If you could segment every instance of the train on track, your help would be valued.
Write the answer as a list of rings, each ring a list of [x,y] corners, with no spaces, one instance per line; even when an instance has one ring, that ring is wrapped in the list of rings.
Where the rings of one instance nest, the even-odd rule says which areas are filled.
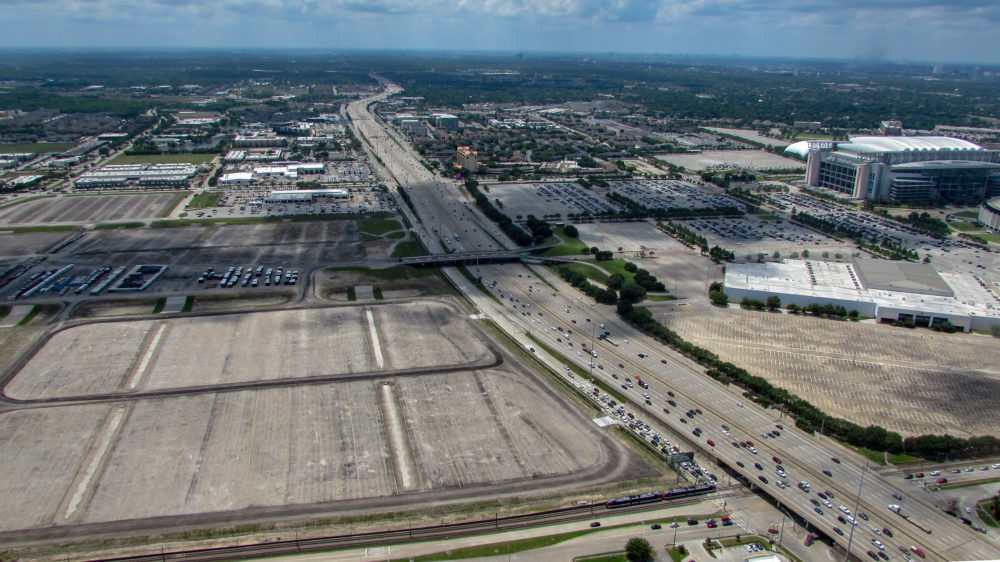
[[[604,506],[609,509],[657,502],[709,493],[716,490],[715,484],[702,484],[695,486],[671,489],[663,492],[655,492],[609,499]]]

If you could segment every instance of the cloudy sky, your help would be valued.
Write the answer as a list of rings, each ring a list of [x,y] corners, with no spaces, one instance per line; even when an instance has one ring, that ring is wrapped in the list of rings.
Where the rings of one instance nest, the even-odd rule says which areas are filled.
[[[0,47],[167,47],[444,49],[475,50],[612,52],[883,59],[889,60],[1000,63],[1000,0],[0,0]]]

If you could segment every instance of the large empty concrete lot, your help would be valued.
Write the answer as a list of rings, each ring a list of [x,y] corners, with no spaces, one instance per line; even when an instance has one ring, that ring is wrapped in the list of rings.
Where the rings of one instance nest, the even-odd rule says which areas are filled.
[[[723,150],[713,151],[709,150],[694,154],[659,154],[657,157],[677,166],[681,166],[691,171],[700,171],[720,166],[730,166],[734,165],[746,168],[761,169],[787,169],[804,170],[805,166],[803,162],[761,150]]]
[[[656,315],[662,322],[696,344],[708,348],[726,359],[808,400],[825,411],[863,425],[877,424],[905,435],[944,433],[962,436],[996,434],[1000,429],[1000,408],[996,399],[1000,392],[1000,369],[997,365],[997,339],[986,336],[939,333],[924,329],[911,330],[869,323],[853,323],[782,314],[700,306],[685,313]]]
[[[178,196],[177,192],[123,195],[92,195],[50,198],[43,198],[16,205],[0,210],[0,224],[15,225],[61,223],[81,223],[122,220],[155,218],[161,215]]]
[[[128,403],[75,406],[14,412],[0,416],[0,468],[8,475],[33,475],[29,478],[4,478],[0,486],[5,508],[0,515],[0,531],[79,522],[93,522],[351,500],[451,489],[467,489],[535,479],[544,486],[545,480],[574,474],[581,479],[597,478],[588,469],[608,469],[613,455],[594,427],[522,378],[506,372],[491,370],[384,380],[395,385],[394,397],[413,451],[396,451],[388,439],[376,380],[142,400]],[[408,490],[394,469],[393,455],[410,455]]]
[[[532,494],[658,474],[510,356],[502,362],[471,319],[449,300],[425,299],[407,303],[359,305],[238,314],[205,315],[162,321],[97,322],[65,329],[49,339],[5,389],[13,395],[40,399],[28,409],[9,403],[0,418],[0,472],[32,478],[4,478],[0,484],[5,509],[0,512],[0,532],[82,523],[203,514],[225,522],[275,516],[290,509],[299,514],[398,507],[443,499],[479,498],[493,494]],[[120,399],[86,402],[88,394],[132,392]],[[289,378],[333,373],[333,377],[304,384]],[[45,401],[43,397],[79,396],[82,402]],[[247,380],[275,383],[268,388],[245,388]],[[185,388],[180,395],[157,394],[160,389]]]
[[[38,399],[153,390],[389,370],[490,363],[495,359],[484,344],[470,335],[470,327],[451,305],[434,300],[381,306],[302,309],[252,313],[210,315],[159,321],[150,320],[88,324],[57,332],[4,389],[7,396],[17,399]]]

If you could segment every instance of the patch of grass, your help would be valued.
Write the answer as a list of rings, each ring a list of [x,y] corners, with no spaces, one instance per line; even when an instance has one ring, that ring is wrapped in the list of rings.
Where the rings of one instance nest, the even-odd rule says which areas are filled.
[[[976,235],[988,242],[996,243],[1000,243],[1000,235],[996,234],[988,233],[980,233]]]
[[[161,297],[157,299],[152,311],[152,314],[156,314],[161,313],[164,307],[165,307],[166,299],[165,297]]]
[[[8,305],[0,305],[0,319],[4,318],[4,317],[8,316],[12,309],[12,307]]]
[[[1000,523],[992,516],[987,506],[996,498],[989,498],[977,502],[976,508],[978,516],[987,526],[997,528],[995,527],[1000,527]]]
[[[164,154],[142,155],[132,155],[122,154],[112,160],[109,164],[138,164],[179,163],[204,164],[209,162],[217,155],[211,154]]]
[[[616,552],[604,553],[586,556],[575,557],[572,562],[627,562],[628,558],[626,556],[624,551]]]
[[[377,286],[373,287],[373,296],[375,300],[384,300],[383,293],[381,287]]]
[[[408,240],[396,244],[391,255],[394,258],[414,257],[428,254],[419,240]]]
[[[682,551],[680,548],[671,548],[666,550],[667,552],[673,562],[684,562],[682,561],[690,555],[686,549]]]
[[[39,143],[24,143],[0,144],[0,153],[28,152],[39,153],[44,153],[61,152],[73,147],[76,143],[68,142],[41,142]]]
[[[18,322],[17,326],[25,326],[32,321],[34,317],[38,315],[41,309],[38,305],[34,305],[31,311],[19,322]]]
[[[203,192],[195,195],[187,205],[188,210],[197,210],[217,206],[218,202],[222,196],[222,192]]]
[[[677,300],[677,297],[670,295],[648,295],[647,293],[646,300],[654,302],[663,302],[668,301]]]
[[[192,310],[194,302],[194,296],[187,296],[185,302],[184,306],[182,308],[181,312],[189,312]]]
[[[124,223],[109,223],[99,224],[94,227],[95,230],[105,230],[126,229],[130,229],[143,228],[146,224],[142,222],[126,222]]]
[[[954,221],[946,224],[954,230],[964,232],[982,231],[983,227],[977,224],[966,222]]]
[[[354,286],[350,286],[347,290],[347,297],[348,301],[355,301],[357,300],[355,288]]]
[[[496,543],[450,550],[422,556],[394,559],[399,561],[410,560],[416,562],[426,562],[444,560],[456,560],[501,555],[506,555],[548,547],[590,533],[590,531],[578,531],[506,542]]]
[[[562,264],[555,266],[556,269],[573,271],[582,275],[588,279],[597,283],[606,284],[609,275],[598,269],[588,262],[583,261],[575,263]]]
[[[755,543],[768,544],[768,539],[760,536],[752,535],[739,535],[738,540],[735,536],[717,539],[715,539],[725,547],[741,546],[747,544]]]
[[[962,211],[953,214],[956,216],[966,218],[974,218],[972,219],[978,218],[978,212],[974,211]]]
[[[556,233],[561,245],[546,250],[542,255],[551,257],[568,256],[578,256],[583,255],[583,250],[590,248],[578,238],[573,238],[566,236],[561,228],[556,228],[552,230]]]
[[[79,226],[67,225],[37,225],[39,226],[17,227],[0,227],[0,231],[16,233],[56,232],[80,230]]]
[[[381,218],[382,219],[368,219],[356,221],[360,232],[377,236],[402,229],[402,227],[397,220]]]
[[[884,465],[886,457],[885,452],[850,445],[845,442],[839,442],[843,445],[863,455],[871,461],[880,465]],[[915,462],[920,462],[920,458],[904,454],[889,454],[888,459],[890,464],[903,464]]]
[[[394,231],[396,232],[391,232],[385,235],[386,238],[393,239],[402,239],[406,237],[408,233],[401,231]]]

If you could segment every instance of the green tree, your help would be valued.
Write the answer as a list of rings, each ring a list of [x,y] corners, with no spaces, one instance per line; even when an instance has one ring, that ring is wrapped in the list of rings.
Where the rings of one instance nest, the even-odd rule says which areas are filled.
[[[766,305],[769,310],[773,311],[781,307],[781,301],[779,297],[775,295],[770,295],[766,301]]]
[[[617,274],[617,273],[610,276],[607,280],[606,284],[609,289],[617,290],[621,288],[624,284],[625,279],[621,274]]]
[[[651,560],[654,554],[654,550],[647,540],[640,538],[630,538],[626,544],[625,550],[627,561],[636,562]]]
[[[563,230],[566,236],[573,238],[577,238],[579,235],[578,229],[572,225],[566,225]]]
[[[634,303],[641,301],[646,296],[646,290],[642,287],[635,283],[626,283],[621,289],[619,293],[619,298],[622,300]]]
[[[712,303],[718,306],[727,306],[729,299],[728,295],[721,291],[710,291],[709,296]]]

